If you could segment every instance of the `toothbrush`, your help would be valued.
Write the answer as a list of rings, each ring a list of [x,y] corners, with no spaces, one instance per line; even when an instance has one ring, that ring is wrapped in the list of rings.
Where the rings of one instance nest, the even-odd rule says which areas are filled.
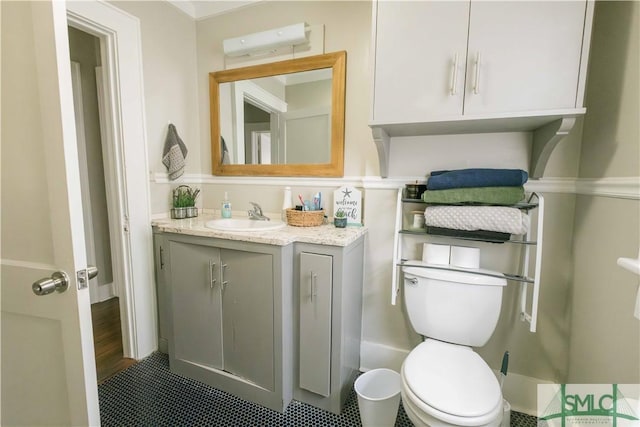
[[[302,206],[305,206],[303,198],[301,194],[298,194],[298,197],[300,201]]]
[[[500,388],[502,391],[504,381],[507,375],[507,372],[509,360],[509,352],[507,351],[506,350],[503,356],[501,368],[500,373],[501,373],[500,380]]]

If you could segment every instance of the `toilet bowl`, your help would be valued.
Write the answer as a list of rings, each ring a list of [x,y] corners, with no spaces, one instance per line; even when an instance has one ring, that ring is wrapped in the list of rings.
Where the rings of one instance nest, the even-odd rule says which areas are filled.
[[[490,368],[477,353],[468,347],[427,339],[410,353],[403,364],[401,372],[401,395],[405,411],[415,426],[499,426],[502,420],[503,404],[501,392],[498,381]]]
[[[410,352],[402,365],[401,374],[401,394],[405,411],[414,425],[442,427],[455,426],[500,426],[503,415],[503,398],[497,378],[489,366],[472,348],[484,346],[495,329],[500,312],[502,292],[507,280],[493,272],[479,269],[451,269],[441,266],[434,268],[429,264],[411,260],[412,267],[403,267],[404,277],[404,294],[408,317],[415,331],[424,336],[425,340]]]

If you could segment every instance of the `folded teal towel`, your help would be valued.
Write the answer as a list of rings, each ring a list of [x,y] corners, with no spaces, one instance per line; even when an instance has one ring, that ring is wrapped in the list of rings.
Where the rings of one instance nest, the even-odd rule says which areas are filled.
[[[467,169],[447,171],[435,171],[431,173],[427,183],[427,190],[439,190],[457,188],[488,187],[521,186],[525,184],[528,179],[528,175],[526,171],[519,169],[487,169],[475,168],[473,169]]]
[[[440,190],[428,190],[423,193],[422,200],[427,203],[438,204],[466,204],[511,205],[518,203],[524,199],[524,187],[520,186],[518,187],[490,187],[468,188],[460,188]]]

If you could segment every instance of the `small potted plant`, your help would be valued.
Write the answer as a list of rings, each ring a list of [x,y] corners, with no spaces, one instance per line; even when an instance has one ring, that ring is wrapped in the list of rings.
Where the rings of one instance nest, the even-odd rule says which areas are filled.
[[[198,212],[197,208],[195,205],[197,197],[201,189],[193,189],[189,187],[185,188],[186,197],[186,218],[198,217]]]
[[[182,185],[173,190],[173,207],[171,210],[171,217],[175,219],[180,219],[194,217],[198,215],[197,209],[195,206],[195,202],[200,190],[198,189],[192,189],[188,186]]]
[[[338,228],[345,228],[347,224],[347,219],[346,212],[341,209],[337,209],[339,210],[335,212],[334,217],[334,226]]]

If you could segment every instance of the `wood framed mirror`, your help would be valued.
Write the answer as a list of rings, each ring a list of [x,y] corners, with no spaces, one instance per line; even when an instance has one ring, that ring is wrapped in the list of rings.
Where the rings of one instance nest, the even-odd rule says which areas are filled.
[[[332,53],[209,73],[212,170],[213,175],[234,176],[295,176],[340,177],[344,175],[344,135],[346,51]]]

